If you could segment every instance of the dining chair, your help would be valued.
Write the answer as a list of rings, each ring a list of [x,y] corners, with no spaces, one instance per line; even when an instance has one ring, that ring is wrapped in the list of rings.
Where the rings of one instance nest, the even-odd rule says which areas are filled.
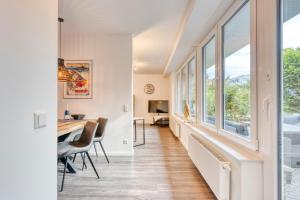
[[[81,136],[82,132],[83,132],[83,128],[81,129],[79,129],[70,133],[68,137],[64,140],[64,142],[69,141],[67,142],[74,141],[78,141]],[[86,154],[82,153],[80,154],[83,162],[82,171],[85,168],[87,168],[85,161],[85,155]],[[75,153],[72,159],[74,161],[72,161],[74,164],[77,154],[77,153]]]
[[[99,176],[97,171],[88,152],[93,144],[93,139],[95,136],[98,125],[98,123],[92,122],[87,122],[79,139],[75,141],[64,142],[58,143],[58,158],[65,158],[63,159],[67,161],[64,164],[63,176],[62,181],[61,188],[61,192],[63,191],[66,168],[68,164],[68,157],[74,154],[79,154],[77,153],[83,154],[87,156],[90,163],[93,168],[96,175],[99,180]]]
[[[99,117],[97,121],[98,125],[99,124],[97,129],[96,132],[95,136],[93,140],[94,150],[95,148],[96,155],[98,158],[98,154],[97,150],[96,145],[98,142],[104,154],[108,164],[109,162],[109,160],[106,153],[102,143],[102,141],[104,137],[105,130],[107,123],[108,119],[106,118]]]

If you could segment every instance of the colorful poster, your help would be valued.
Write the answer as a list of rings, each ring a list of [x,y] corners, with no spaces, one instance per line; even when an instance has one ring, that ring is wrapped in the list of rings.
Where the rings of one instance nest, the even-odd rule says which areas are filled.
[[[92,98],[92,61],[90,60],[75,60],[71,61],[65,61],[65,65],[66,67],[69,71],[71,75],[71,81],[64,83],[64,98],[69,99],[81,99]]]

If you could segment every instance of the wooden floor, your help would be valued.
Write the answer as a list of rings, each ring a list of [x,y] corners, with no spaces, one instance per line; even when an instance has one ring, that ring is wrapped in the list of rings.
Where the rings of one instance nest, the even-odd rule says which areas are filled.
[[[198,172],[189,158],[186,151],[177,138],[175,138],[168,128],[146,127],[146,145],[135,147],[135,155],[131,157],[110,157],[111,164],[107,164],[103,156],[98,158],[92,157],[101,177],[100,179],[96,179],[91,167],[88,162],[88,168],[75,174],[66,174],[64,192],[58,192],[58,200],[65,200],[69,199],[92,200],[154,200],[201,200],[216,199],[201,176]],[[61,175],[62,165],[59,165],[58,180],[58,187],[60,187],[61,181]],[[81,160],[77,159],[76,165],[81,168]]]

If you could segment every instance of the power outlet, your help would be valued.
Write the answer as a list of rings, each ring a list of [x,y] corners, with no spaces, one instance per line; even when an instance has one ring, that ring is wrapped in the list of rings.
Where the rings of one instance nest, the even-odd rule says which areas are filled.
[[[123,140],[123,144],[128,144],[128,140]]]

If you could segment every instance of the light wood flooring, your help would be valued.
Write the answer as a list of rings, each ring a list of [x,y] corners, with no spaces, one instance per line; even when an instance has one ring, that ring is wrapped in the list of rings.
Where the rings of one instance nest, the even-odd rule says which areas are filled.
[[[175,138],[168,128],[161,128],[146,126],[146,145],[135,147],[135,154],[131,157],[110,157],[111,164],[107,164],[103,155],[98,158],[94,156],[92,158],[97,169],[100,175],[100,179],[96,179],[95,175],[89,163],[86,164],[88,168],[75,174],[66,174],[64,192],[58,192],[58,199],[61,200],[101,200],[195,200],[207,200],[216,199],[203,179],[189,158],[185,149],[176,137]],[[58,188],[60,187],[62,174],[61,175],[62,165],[60,164],[58,168]],[[81,169],[81,159],[76,159],[76,166]],[[137,131],[142,131],[139,127]]]

